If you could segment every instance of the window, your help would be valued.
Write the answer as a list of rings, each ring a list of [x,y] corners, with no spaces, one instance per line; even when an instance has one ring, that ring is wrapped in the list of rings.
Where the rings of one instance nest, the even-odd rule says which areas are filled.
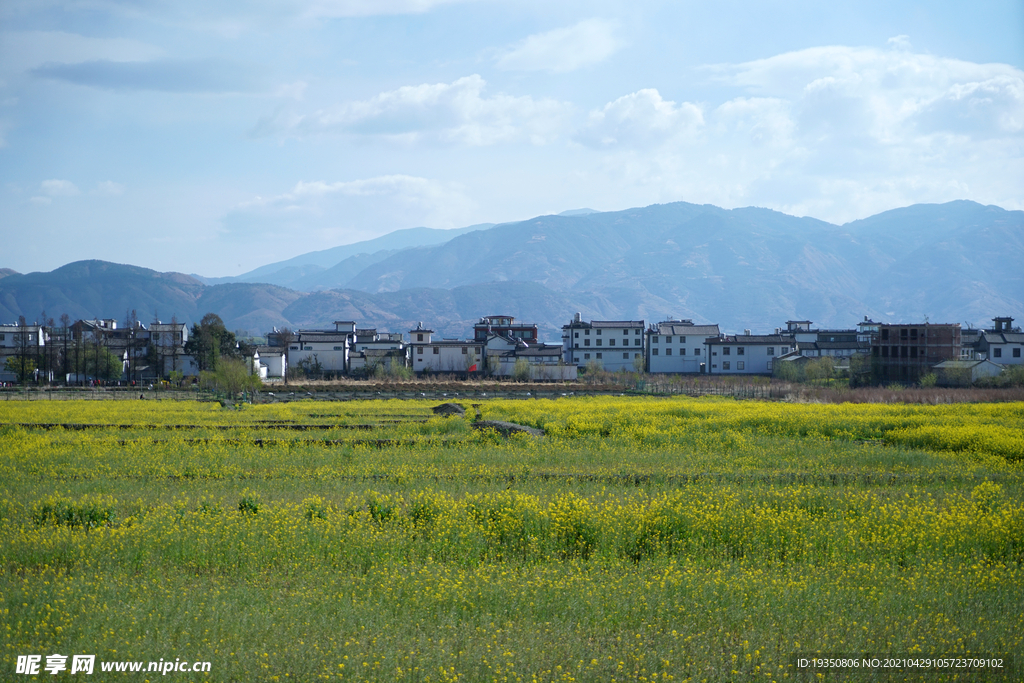
[[[888,357],[889,355],[889,347],[887,346],[883,346],[881,347],[882,357]]]
[[[602,359],[602,353],[598,352],[600,353],[596,353],[596,359]]]
[[[333,349],[335,351],[339,351],[343,350],[343,347],[341,346],[334,346]],[[364,345],[363,349],[364,351],[366,347]]]
[[[634,331],[635,334],[638,335],[640,334],[640,329],[638,328],[637,327]]]
[[[635,339],[634,341],[634,345],[637,346],[641,345],[641,340],[639,339]]]
[[[1002,354],[1002,349],[994,346],[993,351],[993,357],[997,358],[1001,358]]]
[[[433,348],[433,353],[434,355],[438,355],[439,353],[439,347],[435,346],[431,348]]]
[[[655,348],[651,350],[652,355],[656,356],[659,355],[659,349]]]
[[[299,350],[299,346],[295,345],[291,346],[290,345],[290,350]]]
[[[918,347],[910,347],[910,357],[913,358],[917,358],[918,354]]]
[[[885,341],[889,340],[889,329],[885,328],[881,330],[881,339]]]
[[[586,330],[585,331],[585,335],[588,336],[589,336],[591,331],[592,330],[588,329]]]
[[[900,330],[900,339],[905,341],[908,337],[908,329],[904,328]]]
[[[424,339],[424,335],[422,334],[418,334],[417,337],[417,341],[423,341]]]
[[[775,355],[775,351],[774,347],[768,347],[767,346],[766,351],[767,356],[773,356]]]
[[[639,358],[640,356],[639,352],[634,354],[634,359]]]
[[[685,355],[686,353],[686,349],[684,348],[680,348],[679,351],[679,355]]]
[[[628,331],[627,329],[623,329],[623,333],[624,335],[628,335]]]
[[[609,344],[611,346],[615,346],[615,339],[613,338],[614,339],[610,339]]]
[[[305,350],[310,351],[314,350],[312,346],[307,346],[306,345]]]
[[[590,346],[590,339],[585,339],[584,341],[584,345],[586,346]]]
[[[672,349],[670,348],[666,348],[666,352],[665,355],[667,356],[671,356],[672,354]]]
[[[579,342],[575,343],[574,347],[578,349],[579,347],[579,343],[577,343]]]
[[[1018,348],[1014,348],[1012,353],[1012,357],[1016,358],[1020,358],[1021,356],[1021,350],[1018,346]]]
[[[417,354],[419,355],[423,355],[424,349],[423,347],[417,347]]]
[[[597,329],[599,330],[596,330],[596,333],[599,337],[602,333],[602,331],[601,329]]]
[[[918,330],[916,329],[911,329],[910,332],[910,339],[913,340],[917,340],[918,336]]]
[[[784,346],[782,347],[781,348],[781,352],[783,355],[789,353],[789,348],[788,346]]]
[[[601,346],[602,344],[602,340],[597,340],[596,343],[597,346]]]
[[[462,354],[464,355],[468,355],[468,347],[463,346],[462,349]]]
[[[738,347],[737,350],[737,355],[744,355],[744,353],[745,347]]]
[[[737,370],[744,370],[745,368],[745,362],[743,361],[738,361],[737,364]]]
[[[723,370],[727,370],[731,369],[730,366],[730,361],[724,361],[723,364]]]
[[[723,347],[723,355],[731,355],[731,347]]]
[[[686,337],[684,336],[680,336],[679,339],[679,343],[684,344],[682,343],[686,343]]]
[[[672,343],[672,336],[666,336],[665,341],[667,343]]]
[[[655,344],[659,343],[659,337],[657,336],[652,336],[652,343]]]
[[[579,336],[579,332],[577,331],[578,332],[574,332],[574,338],[578,338]]]
[[[590,354],[585,352],[584,357],[585,360],[590,359]]]
[[[629,353],[627,352],[628,353],[623,353],[623,359],[628,359],[629,357]]]
[[[694,349],[693,350],[693,355],[700,355],[701,351],[700,349],[696,348]]]
[[[909,356],[908,347],[902,347],[901,351],[901,355],[903,358],[907,358]]]

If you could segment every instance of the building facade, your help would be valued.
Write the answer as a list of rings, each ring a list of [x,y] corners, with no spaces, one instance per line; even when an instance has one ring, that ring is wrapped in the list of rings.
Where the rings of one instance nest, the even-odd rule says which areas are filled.
[[[719,325],[696,325],[689,319],[683,320],[669,320],[654,324],[646,331],[646,370],[651,373],[670,373],[693,374],[707,372],[706,340],[720,337]]]
[[[583,321],[581,314],[577,313],[569,324],[562,327],[562,351],[564,364],[579,367],[594,362],[599,363],[604,370],[613,372],[622,370],[633,371],[644,361],[644,321]]]

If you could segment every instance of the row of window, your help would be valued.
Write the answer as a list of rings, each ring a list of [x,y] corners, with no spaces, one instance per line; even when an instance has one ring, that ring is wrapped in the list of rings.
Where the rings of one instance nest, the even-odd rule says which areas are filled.
[[[745,370],[745,361],[736,361],[736,370]],[[722,370],[728,370],[732,369],[731,366],[731,361],[723,361],[722,366]]]
[[[595,329],[596,336],[602,336],[602,329]],[[584,330],[584,336],[590,336],[591,332],[590,328],[589,329]],[[622,332],[624,336],[628,336],[630,330],[626,329],[623,329]],[[634,331],[635,335],[640,335],[640,329],[635,327]],[[574,331],[574,338],[579,338],[579,331]]]
[[[666,348],[664,355],[669,356],[673,355],[672,352],[672,348]],[[651,354],[655,356],[659,355],[659,348],[653,348]],[[686,349],[680,347],[678,355],[686,355]],[[701,352],[700,349],[695,348],[693,351],[693,355],[700,355]]]
[[[616,339],[609,339],[609,346],[616,346]],[[641,339],[634,339],[634,346],[641,346]],[[590,346],[591,339],[584,339],[584,346]],[[596,342],[596,346],[602,346],[602,339],[598,339]],[[628,339],[623,341],[623,346],[628,345]],[[577,341],[575,344],[575,348],[580,348],[579,344]]]
[[[600,351],[594,354],[596,356],[595,360],[599,360],[603,359],[603,355]],[[623,360],[627,360],[630,358],[630,354],[627,352],[622,354]],[[591,353],[584,353],[584,360],[591,360]],[[632,356],[635,358],[639,358],[640,354],[636,353]]]
[[[665,335],[665,343],[669,344],[673,343],[673,336],[669,335]],[[655,344],[659,343],[659,336],[651,336],[651,343]],[[679,336],[678,343],[686,343],[686,336]]]
[[[998,347],[992,347],[992,354],[993,358],[1002,358],[1002,348]],[[1012,358],[1021,358],[1021,347],[1013,347],[1012,350]]]

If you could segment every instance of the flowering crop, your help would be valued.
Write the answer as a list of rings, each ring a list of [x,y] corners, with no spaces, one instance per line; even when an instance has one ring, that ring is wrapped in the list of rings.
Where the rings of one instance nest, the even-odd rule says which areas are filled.
[[[799,679],[790,662],[795,652],[1011,655],[1024,650],[1024,504],[1021,451],[1024,405],[787,405],[715,399],[622,398],[485,402],[483,416],[544,428],[546,437],[503,437],[471,429],[469,419],[432,417],[429,402],[305,402],[227,410],[214,404],[65,402],[0,404],[0,669],[9,673],[20,654],[82,651],[110,659],[154,659],[178,653],[214,664],[208,680],[609,681]],[[955,674],[928,674],[927,680],[957,679]]]

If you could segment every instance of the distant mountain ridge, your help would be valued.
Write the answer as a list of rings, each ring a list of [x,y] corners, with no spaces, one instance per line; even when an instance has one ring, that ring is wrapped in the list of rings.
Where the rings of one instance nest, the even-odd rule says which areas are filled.
[[[451,237],[420,233],[325,250],[264,267],[270,274],[293,283],[287,287],[271,282],[204,282],[194,277],[96,261],[71,263],[50,273],[8,274],[0,280],[0,320],[34,319],[44,308],[50,316],[122,318],[132,308],[146,322],[156,313],[191,323],[209,311],[219,313],[230,328],[262,333],[274,326],[317,327],[342,318],[392,331],[406,331],[421,319],[445,336],[464,336],[478,316],[499,313],[539,323],[547,340],[558,341],[561,326],[578,310],[588,319],[643,319],[650,323],[672,317],[719,324],[724,331],[752,330],[767,332],[791,319],[810,319],[819,327],[849,327],[865,316],[887,321],[969,322],[984,326],[996,314],[1024,319],[1024,212],[959,201],[940,205],[917,205],[893,210],[840,226],[759,208],[725,209],[681,202],[613,212],[572,212],[493,226],[469,226]],[[424,237],[436,242],[408,246]],[[260,268],[244,276],[259,278]]]

